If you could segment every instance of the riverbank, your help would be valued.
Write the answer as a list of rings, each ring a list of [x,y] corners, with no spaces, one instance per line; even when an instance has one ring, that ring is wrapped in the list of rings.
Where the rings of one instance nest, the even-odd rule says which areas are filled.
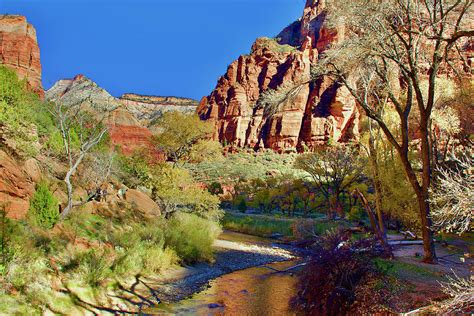
[[[298,257],[297,249],[287,245],[275,243],[267,239],[231,232],[224,232],[214,244],[215,252],[215,260],[211,263],[202,263],[191,266],[181,267],[169,270],[159,276],[151,278],[140,278],[129,284],[123,292],[126,301],[134,301],[139,309],[153,307],[160,303],[173,303],[184,299],[205,289],[211,280],[232,272],[276,262],[294,260]]]

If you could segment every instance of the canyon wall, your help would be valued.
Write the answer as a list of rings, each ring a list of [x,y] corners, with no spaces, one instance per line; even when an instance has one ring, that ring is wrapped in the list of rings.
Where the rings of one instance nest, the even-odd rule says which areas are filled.
[[[44,93],[41,80],[41,73],[40,52],[37,40],[35,27],[29,24],[24,16],[12,15],[0,15],[0,63],[12,69],[17,73],[19,77],[26,80],[29,88],[43,98]]]
[[[309,83],[312,64],[318,63],[318,57],[330,44],[343,39],[344,34],[343,29],[328,29],[324,26],[325,14],[325,1],[308,0],[301,19],[288,26],[275,39],[259,38],[253,45],[250,54],[241,56],[229,66],[225,75],[220,78],[214,91],[200,102],[197,112],[203,120],[209,120],[215,124],[214,137],[223,143],[241,147],[262,148],[270,148],[280,152],[288,150],[311,148],[331,142],[346,142],[358,138],[359,113],[355,101],[346,89],[337,85],[327,78],[323,78],[314,83]],[[282,102],[273,112],[262,106],[262,98],[267,90],[287,89],[292,91],[291,96]]]

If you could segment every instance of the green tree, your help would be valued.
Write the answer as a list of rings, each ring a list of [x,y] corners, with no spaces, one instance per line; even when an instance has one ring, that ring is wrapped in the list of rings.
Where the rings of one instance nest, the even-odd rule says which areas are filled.
[[[222,149],[223,151],[222,145],[217,141],[204,139],[199,141],[192,146],[189,155],[189,161],[192,163],[200,163],[204,161],[213,161],[218,160],[223,158]]]
[[[58,206],[58,201],[49,190],[48,186],[46,182],[42,181],[37,185],[35,193],[30,201],[29,215],[32,220],[39,226],[43,228],[50,229],[56,224],[60,217]]]
[[[188,161],[192,159],[191,153],[193,146],[198,146],[202,149],[206,147],[206,151],[211,150],[213,153],[217,147],[211,143],[202,143],[211,136],[213,129],[212,124],[202,120],[196,115],[191,115],[175,111],[177,112],[167,112],[160,118],[154,122],[158,127],[159,132],[153,139],[155,146],[161,151],[165,153],[169,160],[174,162],[175,164],[180,161]],[[193,155],[196,160],[202,160],[202,154],[194,150]]]
[[[211,194],[208,190],[196,183],[190,174],[186,169],[171,167],[169,164],[163,163],[154,168],[150,178],[149,186],[152,190],[153,197],[161,207],[165,217],[169,218],[179,210],[193,213],[205,218],[216,220],[220,218],[221,212],[219,209],[219,198],[215,195]]]
[[[357,152],[350,147],[336,146],[334,147],[329,147],[313,153],[304,154],[298,157],[295,162],[295,167],[305,171],[310,175],[316,187],[325,196],[328,207],[328,214],[331,218],[336,213],[344,217],[343,206],[341,202],[341,194],[345,192],[351,185],[360,179],[363,171],[363,162]]]

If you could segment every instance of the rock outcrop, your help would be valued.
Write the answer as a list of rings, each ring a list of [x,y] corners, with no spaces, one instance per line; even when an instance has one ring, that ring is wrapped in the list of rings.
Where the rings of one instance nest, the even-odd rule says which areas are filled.
[[[153,151],[153,147],[150,140],[152,134],[146,127],[141,125],[137,118],[131,113],[125,109],[119,100],[111,95],[105,90],[83,75],[78,75],[72,79],[66,79],[60,80],[53,85],[45,94],[47,100],[56,102],[60,102],[66,105],[76,105],[81,104],[82,107],[97,112],[99,116],[106,114],[106,123],[109,130],[109,134],[113,146],[119,146],[124,154],[129,154],[136,150],[143,148]]]
[[[0,15],[0,63],[16,71],[16,72],[21,79],[25,78],[30,89],[35,92],[42,98],[44,94],[41,79],[41,73],[40,52],[34,27],[28,23],[24,16],[12,15]]]
[[[119,146],[124,154],[132,154],[135,150],[144,149],[149,150],[154,157],[161,160],[164,156],[154,147],[151,141],[152,133],[149,127],[150,122],[155,118],[160,116],[167,111],[181,111],[190,113],[194,113],[196,109],[197,101],[191,99],[172,97],[142,96],[135,94],[125,94],[120,98],[116,98],[111,95],[105,90],[83,75],[78,75],[72,79],[66,79],[60,80],[53,85],[45,94],[46,100],[57,102],[61,102],[66,105],[76,105],[78,104],[99,114],[103,113],[107,113],[107,117],[106,121],[113,146]]]
[[[4,152],[0,150],[0,207],[5,209],[8,217],[16,219],[25,218],[29,207],[29,199],[33,194],[35,189],[34,178],[38,178],[39,170],[31,170],[38,167],[34,162],[30,162],[23,164],[15,160]]]
[[[198,101],[193,99],[176,97],[172,97],[150,96],[128,93],[121,96],[119,100],[123,104],[125,108],[144,124],[148,124],[156,118],[169,111],[178,111],[186,113],[194,113],[198,105]]]
[[[215,138],[224,143],[242,147],[269,148],[280,151],[323,145],[330,141],[343,142],[358,138],[358,128],[359,112],[355,101],[346,89],[335,84],[325,77],[314,83],[309,83],[312,64],[317,63],[319,54],[328,48],[330,44],[342,39],[344,34],[343,29],[329,29],[324,26],[325,15],[324,11],[325,1],[308,0],[305,7],[303,17],[286,28],[275,39],[259,38],[253,45],[250,55],[242,55],[228,67],[226,74],[220,78],[214,91],[200,102],[197,112],[203,120],[211,120],[215,125]],[[291,91],[290,97],[285,99],[273,110],[262,101],[269,90]]]

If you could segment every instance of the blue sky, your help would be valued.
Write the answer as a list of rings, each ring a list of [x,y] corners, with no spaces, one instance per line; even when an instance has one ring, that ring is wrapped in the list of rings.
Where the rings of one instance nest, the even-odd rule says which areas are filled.
[[[249,52],[252,43],[257,37],[277,35],[280,30],[301,16],[305,1],[301,0],[0,0],[0,13],[24,14],[37,30],[41,53],[44,87],[49,88],[57,79],[68,78],[81,73],[91,78],[113,95],[118,96],[127,92],[164,96],[174,95],[199,99],[212,91],[220,75],[224,74],[229,64],[240,55]]]

